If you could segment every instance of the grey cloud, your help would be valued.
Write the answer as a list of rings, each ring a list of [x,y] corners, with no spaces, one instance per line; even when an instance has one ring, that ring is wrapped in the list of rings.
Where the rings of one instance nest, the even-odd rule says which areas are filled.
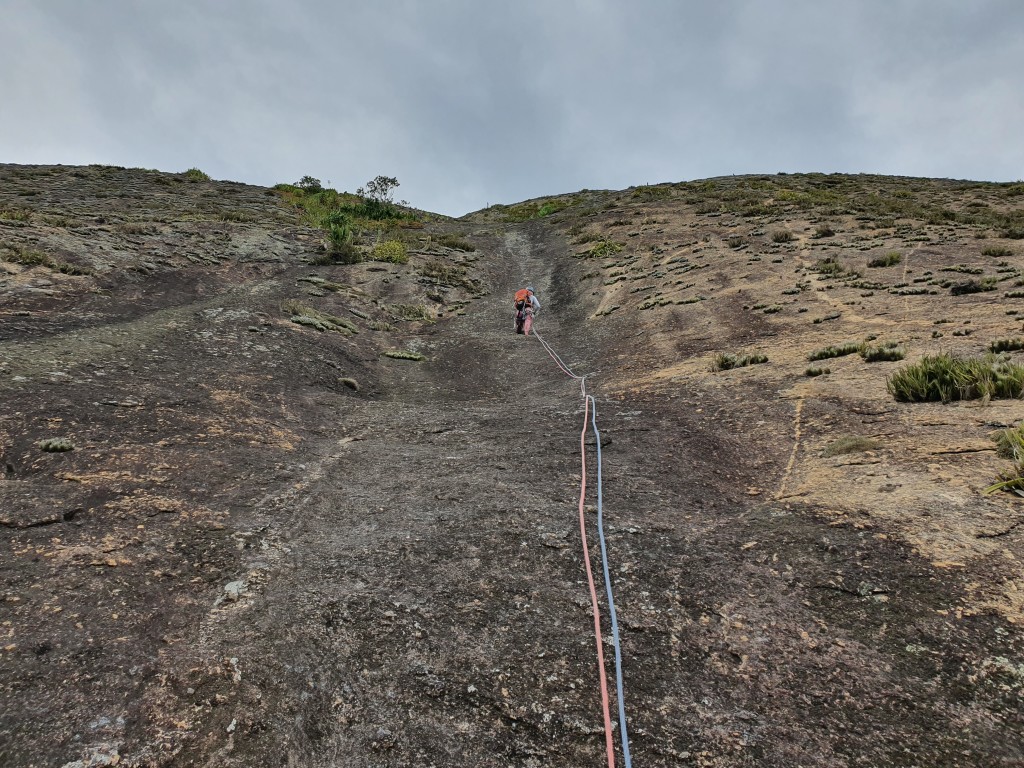
[[[4,0],[6,24],[0,30],[0,64],[17,76],[0,81],[0,99],[18,119],[0,125],[0,160],[15,162],[103,162],[178,170],[197,165],[215,177],[270,184],[311,174],[350,190],[381,172],[400,178],[402,196],[423,207],[457,215],[484,205],[561,192],[736,173],[817,170],[1014,179],[1024,176],[1024,145],[1015,137],[1024,109],[1024,7],[1015,1],[829,0],[678,2],[671,0],[567,0],[563,2],[472,0],[350,2],[263,0],[161,3]]]

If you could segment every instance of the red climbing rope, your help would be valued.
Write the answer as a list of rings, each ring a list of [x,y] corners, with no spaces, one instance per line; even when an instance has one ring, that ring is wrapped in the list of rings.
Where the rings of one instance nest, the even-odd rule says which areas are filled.
[[[578,508],[583,555],[592,604],[603,713],[607,756],[609,768],[615,768],[614,747],[607,681],[603,653],[603,642],[597,593],[592,570],[587,539],[585,516],[586,468],[585,438],[588,428],[589,406],[589,398],[584,398],[585,409],[583,427],[580,438],[581,456],[581,482]]]
[[[591,399],[586,392],[586,377],[577,375],[571,370],[534,328],[532,332],[562,372],[570,378],[579,381],[584,403],[584,415],[583,428],[580,438],[581,464],[581,482],[578,508],[584,564],[591,597],[601,694],[608,767],[615,768],[615,756],[609,693],[604,660],[600,613],[596,587],[592,571],[587,536],[585,514],[586,482],[587,473],[585,439],[587,433]],[[624,754],[628,756],[628,747],[624,746]]]
[[[546,351],[562,372],[571,378],[580,382],[582,395],[586,396],[585,381],[586,376],[579,376],[573,373],[552,348],[540,335],[534,327],[531,332],[538,340]]]

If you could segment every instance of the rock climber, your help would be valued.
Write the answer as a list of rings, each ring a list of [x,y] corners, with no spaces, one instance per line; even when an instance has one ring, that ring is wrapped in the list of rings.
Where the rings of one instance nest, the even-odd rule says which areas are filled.
[[[532,285],[517,291],[514,296],[515,316],[515,333],[529,335],[533,320],[540,312],[540,303],[536,296]]]

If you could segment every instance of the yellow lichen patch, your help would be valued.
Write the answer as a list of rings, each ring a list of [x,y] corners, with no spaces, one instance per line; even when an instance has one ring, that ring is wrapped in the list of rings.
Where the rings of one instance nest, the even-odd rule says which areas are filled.
[[[1024,577],[1005,581],[999,590],[999,594],[982,603],[982,607],[987,607],[1003,615],[1009,622],[1024,626]]]
[[[290,451],[295,450],[295,445],[300,439],[298,435],[292,432],[273,427],[269,432],[274,439],[271,444],[282,449]]]
[[[59,480],[80,483],[86,486],[108,485],[127,482],[134,483],[153,483],[160,484],[166,482],[170,477],[169,473],[159,471],[165,469],[172,469],[167,465],[153,465],[148,473],[138,474],[125,470],[100,470],[88,473],[62,473],[57,476]],[[118,460],[123,463],[127,461],[138,460],[139,456],[129,457],[121,456]]]
[[[242,407],[251,408],[253,403],[238,392],[229,390],[210,390],[209,393],[210,398],[223,407]]]
[[[114,501],[108,502],[104,507],[108,509],[127,511],[140,511],[150,515],[157,513],[174,513],[181,512],[186,504],[183,500],[152,494],[147,491],[140,490],[130,495]]]
[[[102,556],[100,549],[94,546],[81,544],[71,546],[57,545],[52,548],[46,548],[42,547],[37,549],[37,554],[43,557],[50,558],[58,564],[88,564],[94,561],[99,561]]]
[[[262,408],[239,392],[231,390],[210,390],[209,397],[218,405],[220,413],[217,419],[206,422],[197,437],[206,438],[223,438],[245,442],[251,445],[269,446],[291,451],[300,440],[297,434],[274,424],[267,419],[252,414],[260,413]]]
[[[145,491],[139,491],[134,494],[104,504],[104,510],[113,512],[122,517],[151,518],[160,515],[169,515],[173,521],[172,525],[176,527],[184,524],[195,523],[203,523],[209,526],[221,526],[220,522],[230,515],[224,511],[216,511],[201,504],[191,503],[186,500],[176,499],[150,494]]]

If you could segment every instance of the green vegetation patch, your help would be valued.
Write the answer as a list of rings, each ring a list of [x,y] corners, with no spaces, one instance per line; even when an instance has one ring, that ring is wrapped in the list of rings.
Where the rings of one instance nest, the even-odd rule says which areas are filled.
[[[855,278],[860,277],[860,273],[847,267],[834,256],[828,256],[817,261],[810,269],[827,277],[836,278]]]
[[[884,255],[870,260],[866,265],[870,268],[878,268],[894,266],[902,262],[902,255],[896,251],[891,251]]]
[[[376,261],[403,264],[408,262],[408,252],[406,244],[399,240],[386,240],[374,246],[371,253],[371,260]]]
[[[915,363],[899,369],[887,378],[887,389],[898,402],[917,402],[967,400],[986,398],[1020,398],[1024,392],[1024,366],[1016,364],[990,354],[979,358],[962,358],[949,353],[933,356],[927,356]]]
[[[393,304],[390,308],[392,314],[399,319],[410,321],[421,321],[432,322],[434,317],[432,310],[424,304]]]
[[[394,359],[416,361],[422,361],[427,360],[425,356],[417,352],[406,350],[388,350],[382,353],[385,356]]]
[[[26,248],[9,251],[4,254],[4,260],[12,263],[16,263],[25,266],[44,266],[49,267],[53,263],[51,258],[46,254],[39,250]]]
[[[72,451],[75,447],[71,440],[64,438],[50,438],[40,441],[37,445],[40,450],[51,453],[66,452]]]
[[[842,207],[849,203],[849,199],[845,194],[836,191],[821,189],[797,190],[785,188],[775,192],[774,199],[777,203],[791,205],[802,209],[823,208],[830,210]]]
[[[65,274],[76,276],[89,275],[93,273],[89,268],[57,260],[45,253],[36,249],[26,248],[13,249],[9,248],[0,253],[0,260],[20,264],[27,267],[40,266]]]
[[[905,358],[905,350],[898,346],[897,342],[888,342],[878,346],[872,346],[864,345],[860,350],[861,357],[867,362],[892,361],[898,361]]]
[[[315,275],[311,275],[304,277],[298,278],[296,282],[305,282],[325,291],[336,292],[344,290],[348,287],[340,283],[334,282]]]
[[[842,357],[847,355],[859,353],[862,347],[861,343],[850,342],[839,345],[831,345],[815,351],[808,355],[808,360],[812,362],[826,359]]]
[[[472,252],[477,250],[475,245],[468,241],[454,234],[449,233],[439,236],[436,241],[439,245],[457,250]]]
[[[593,231],[582,231],[575,233],[575,237],[574,244],[585,244],[591,242],[595,242],[604,239],[600,233]]]
[[[5,207],[0,209],[0,220],[24,222],[30,221],[32,214],[32,210],[21,208],[9,208]]]
[[[362,262],[363,254],[354,246],[353,221],[349,214],[340,210],[333,210],[326,214],[320,222],[320,226],[327,231],[329,244],[328,255],[330,261],[338,263],[352,264]]]
[[[673,299],[658,296],[646,299],[638,306],[638,310],[647,310],[658,307],[671,305],[676,303]]]
[[[321,332],[333,331],[348,335],[358,333],[358,328],[350,321],[315,309],[295,300],[290,300],[282,303],[282,310],[289,315],[292,322],[301,325],[311,327]]]
[[[497,205],[492,208],[503,214],[506,220],[512,222],[522,222],[537,218],[542,218],[558,212],[574,204],[575,200],[571,197],[559,197],[521,203],[511,206]]]
[[[842,316],[840,312],[831,312],[831,313],[813,320],[813,324],[820,324],[829,321],[838,319]]]
[[[938,293],[935,291],[923,286],[916,286],[914,287],[908,287],[890,288],[888,292],[894,295],[902,296],[923,295],[933,295]]]
[[[729,353],[722,353],[715,356],[712,365],[712,371],[720,371],[760,364],[768,362],[768,357],[762,354],[740,355]]]
[[[998,286],[998,279],[990,276],[979,280],[972,279],[955,283],[950,287],[950,294],[954,296],[963,295],[996,290]]]
[[[1013,460],[1013,468],[1011,472],[1001,475],[999,481],[985,489],[986,494],[1001,490],[1014,492],[1020,495],[1024,495],[1024,425],[1019,425],[1015,427],[997,431],[992,437],[996,444],[998,455]]]
[[[839,438],[833,442],[823,450],[822,456],[826,458],[860,452],[875,450],[881,447],[881,443],[876,439],[863,436],[847,435]]]
[[[403,202],[396,204],[393,200],[393,194],[399,183],[395,177],[377,176],[354,194],[323,187],[319,180],[307,175],[294,184],[278,184],[272,189],[283,201],[299,211],[306,222],[325,231],[328,237],[329,254],[321,259],[323,263],[356,263],[362,260],[362,253],[354,247],[357,241],[366,243],[368,235],[373,234],[378,237],[384,232],[400,227],[421,227],[423,214],[401,207],[407,205]]]
[[[982,254],[986,256],[1001,258],[1009,257],[1013,255],[1013,250],[1004,246],[988,246],[982,250]]]
[[[579,258],[601,258],[613,255],[623,250],[625,245],[616,241],[608,239],[601,239],[594,244],[590,249],[578,255]]]
[[[867,362],[889,361],[902,360],[905,356],[905,352],[897,342],[891,341],[874,347],[865,342],[861,343],[849,342],[839,345],[831,345],[815,351],[808,355],[808,360],[812,362],[827,359],[842,357],[857,353]],[[874,335],[867,340],[874,340]]]
[[[1024,338],[1016,337],[1014,338],[997,340],[991,343],[988,350],[993,353],[999,353],[1024,350]]]
[[[641,185],[632,191],[632,197],[636,199],[645,200],[657,200],[670,198],[672,194],[671,186],[667,185]]]
[[[210,176],[198,168],[194,167],[182,173],[182,175],[187,181],[192,182],[209,181],[211,180]]]

